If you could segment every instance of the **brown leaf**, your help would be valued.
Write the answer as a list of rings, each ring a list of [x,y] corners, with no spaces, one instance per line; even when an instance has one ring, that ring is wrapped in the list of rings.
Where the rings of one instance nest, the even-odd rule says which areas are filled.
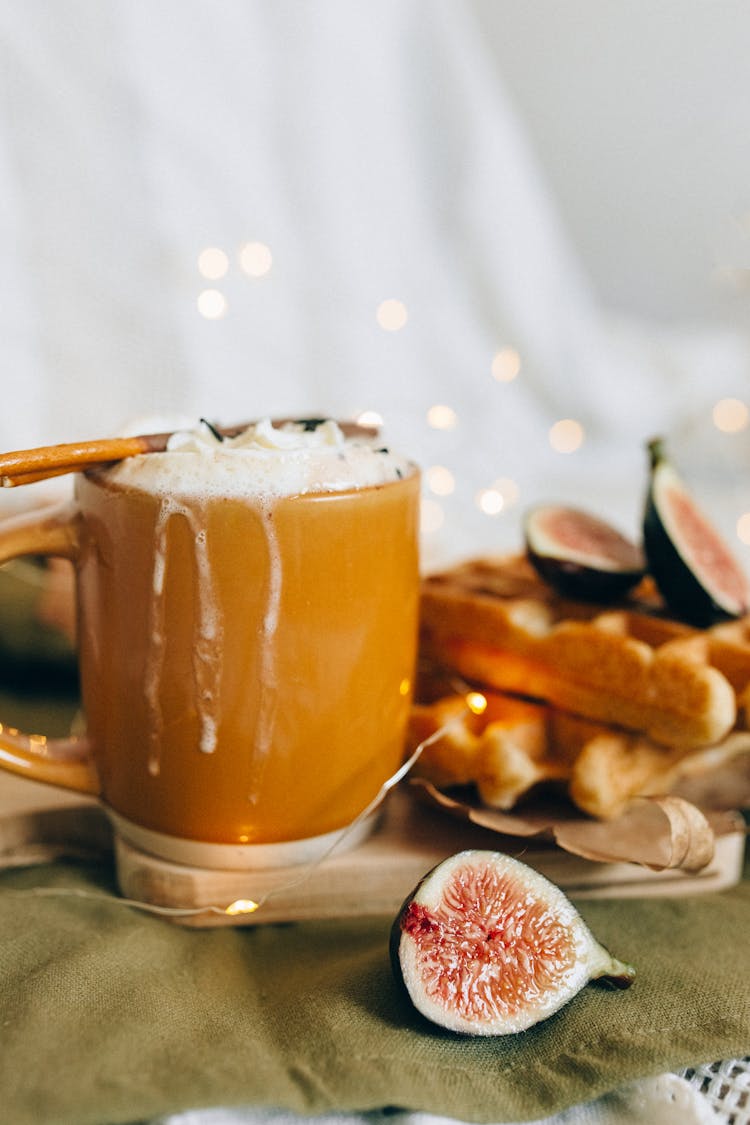
[[[524,838],[538,837],[552,841],[568,853],[600,863],[629,862],[655,870],[677,869],[692,873],[702,870],[712,861],[716,837],[743,830],[744,824],[740,815],[731,811],[707,812],[683,798],[678,796],[636,798],[618,818],[602,822],[580,815],[572,806],[542,798],[518,812],[505,812],[484,807],[477,799],[460,800],[420,778],[413,778],[410,783],[419,789],[430,802],[452,815],[502,835]]]

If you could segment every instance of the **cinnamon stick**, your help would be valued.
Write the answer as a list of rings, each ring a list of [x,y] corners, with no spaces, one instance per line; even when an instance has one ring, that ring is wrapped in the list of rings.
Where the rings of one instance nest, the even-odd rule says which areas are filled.
[[[98,439],[82,442],[61,444],[0,454],[0,476],[3,486],[7,487],[48,478],[62,473],[91,468],[143,453],[165,449],[169,434],[161,434],[119,438]]]

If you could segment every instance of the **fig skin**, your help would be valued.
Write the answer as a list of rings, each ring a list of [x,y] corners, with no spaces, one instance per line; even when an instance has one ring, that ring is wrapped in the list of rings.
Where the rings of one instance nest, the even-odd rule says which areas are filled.
[[[748,612],[750,605],[750,586],[746,575],[706,516],[701,510],[669,460],[662,439],[654,439],[648,443],[651,471],[643,521],[644,544],[650,572],[667,606],[674,615],[695,627],[707,627],[719,621],[736,618]],[[709,573],[713,565],[715,574]]]
[[[596,940],[562,891],[530,867],[497,851],[469,850],[447,858],[430,871],[406,899],[391,929],[390,950],[393,973],[416,1009],[428,1020],[455,1033],[478,1036],[501,1036],[523,1031],[558,1011],[590,981],[598,978],[617,988],[628,988],[635,976],[633,967],[615,959]]]
[[[602,519],[580,509],[545,503],[530,509],[524,517],[524,536],[527,556],[531,564],[545,581],[563,595],[581,600],[604,603],[619,600],[640,582],[645,572],[645,559],[640,549]]]

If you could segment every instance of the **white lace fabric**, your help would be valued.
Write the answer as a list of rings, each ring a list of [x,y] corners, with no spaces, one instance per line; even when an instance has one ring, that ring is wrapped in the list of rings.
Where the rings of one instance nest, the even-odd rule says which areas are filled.
[[[715,1112],[717,1120],[722,1125],[750,1125],[750,1056],[739,1059],[728,1060],[686,1069],[680,1075],[707,1100]]]

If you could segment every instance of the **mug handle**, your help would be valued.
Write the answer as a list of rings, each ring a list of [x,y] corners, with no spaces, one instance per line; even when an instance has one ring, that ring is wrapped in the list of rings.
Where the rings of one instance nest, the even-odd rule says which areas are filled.
[[[92,760],[90,743],[86,735],[63,738],[48,738],[44,735],[26,734],[0,722],[0,769],[37,781],[89,795],[99,795],[100,789],[99,780]],[[11,517],[0,523],[0,564],[17,557],[32,555],[54,556],[76,561],[79,552],[78,513],[75,504],[69,503],[53,509],[48,508]]]

